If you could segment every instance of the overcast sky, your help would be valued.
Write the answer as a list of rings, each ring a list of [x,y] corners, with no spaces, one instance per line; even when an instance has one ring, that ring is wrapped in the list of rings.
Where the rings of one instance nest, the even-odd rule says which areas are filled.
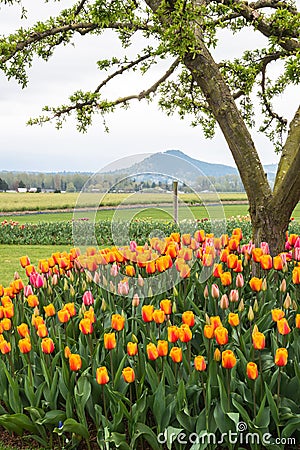
[[[205,140],[200,127],[191,128],[188,120],[182,121],[177,116],[169,117],[159,110],[155,103],[133,102],[129,111],[120,110],[106,117],[111,133],[105,133],[100,116],[95,116],[93,125],[86,134],[78,133],[74,119],[68,119],[62,130],[56,130],[54,124],[47,124],[42,127],[36,126],[30,127],[25,125],[28,118],[39,116],[44,105],[56,106],[67,102],[68,96],[78,89],[94,90],[103,77],[97,69],[96,61],[120,51],[117,41],[109,33],[100,38],[86,36],[75,39],[76,46],[59,47],[48,63],[36,59],[30,71],[30,83],[24,91],[14,80],[7,81],[4,75],[0,72],[0,140],[1,170],[60,171],[95,171],[112,162],[127,155],[142,153],[151,153],[173,149],[178,149],[195,158],[210,162],[234,165],[230,152],[222,135],[218,131],[214,140]],[[109,90],[112,99],[120,96],[139,92],[149,87],[159,73],[158,67],[155,74],[144,78],[136,74],[131,77],[121,78]],[[23,3],[30,9],[27,24],[48,16],[73,3],[71,0],[45,4],[40,0],[28,0]],[[0,29],[2,34],[8,34],[20,26],[20,11],[17,6],[13,7],[2,6],[0,10]],[[262,134],[255,134],[254,138],[264,163],[274,163],[276,159],[272,146]],[[250,38],[243,34],[231,40],[223,40],[224,47],[232,54],[238,54]],[[282,102],[281,111],[290,118],[296,109],[295,96],[296,88],[290,89],[288,97]],[[218,55],[222,54],[221,47]],[[26,21],[21,25],[26,26]]]

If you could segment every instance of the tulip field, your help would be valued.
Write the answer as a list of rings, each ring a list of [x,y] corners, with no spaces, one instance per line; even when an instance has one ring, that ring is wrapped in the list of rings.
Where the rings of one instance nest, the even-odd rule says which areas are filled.
[[[0,426],[48,449],[146,449],[288,449],[297,448],[300,442],[300,237],[296,234],[287,234],[285,252],[271,258],[267,242],[256,249],[239,228],[235,228],[230,235],[215,236],[200,228],[191,234],[170,233],[166,238],[151,237],[143,246],[132,240],[122,247],[88,248],[73,248],[68,252],[54,252],[34,266],[26,254],[20,258],[19,274],[8,285],[0,286]]]

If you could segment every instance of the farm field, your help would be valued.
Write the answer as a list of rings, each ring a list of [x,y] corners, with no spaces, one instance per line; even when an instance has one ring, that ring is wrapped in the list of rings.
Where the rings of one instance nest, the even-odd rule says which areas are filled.
[[[63,194],[47,193],[34,194],[30,193],[0,193],[0,212],[19,211],[37,211],[59,209],[73,209],[78,201],[79,193],[67,193]],[[97,207],[100,201],[102,206],[115,206],[123,202],[126,204],[140,204],[163,203],[172,203],[173,199],[172,194],[164,193],[133,193],[125,194],[119,193],[115,194],[89,193],[80,194],[80,207]],[[208,193],[201,193],[201,198],[193,194],[181,194],[179,197],[186,202],[195,202],[199,203],[199,199],[205,202],[216,201],[216,194]],[[218,196],[222,201],[247,201],[245,193],[219,193]]]
[[[20,276],[24,278],[24,272],[20,265],[20,257],[24,255],[28,255],[30,259],[33,264],[37,264],[38,260],[44,258],[48,258],[53,252],[60,251],[68,250],[70,249],[63,246],[56,246],[18,245],[19,246],[11,245],[0,245],[0,258],[1,262],[0,267],[0,284],[4,285],[8,285],[13,279],[14,273],[16,271],[20,271]]]

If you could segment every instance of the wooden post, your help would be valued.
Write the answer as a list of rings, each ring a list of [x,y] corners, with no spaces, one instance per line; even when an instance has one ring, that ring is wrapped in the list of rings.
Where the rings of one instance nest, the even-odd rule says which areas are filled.
[[[174,222],[177,223],[178,223],[178,181],[173,181],[173,212]]]

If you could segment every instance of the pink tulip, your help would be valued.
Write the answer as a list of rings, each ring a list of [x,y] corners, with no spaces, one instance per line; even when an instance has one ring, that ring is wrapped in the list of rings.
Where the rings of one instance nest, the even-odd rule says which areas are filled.
[[[261,246],[260,246],[263,252],[263,254],[270,254],[269,246],[267,242],[261,242]]]
[[[223,295],[222,296],[220,301],[220,305],[221,309],[227,309],[229,305],[229,300],[227,295],[225,294]]]
[[[238,288],[242,288],[244,285],[244,279],[242,274],[240,273],[238,273],[236,280],[236,287]]]
[[[111,276],[116,277],[118,274],[119,269],[117,265],[118,264],[113,264],[111,267],[111,268],[110,272]]]
[[[32,285],[31,287],[31,285],[28,285],[24,286],[24,293],[25,297],[28,297],[29,295],[33,295]]]
[[[129,291],[129,286],[128,281],[122,281],[118,283],[118,294],[123,295],[128,295]]]
[[[137,243],[135,241],[131,241],[130,244],[130,249],[133,253],[134,252],[136,251]]]
[[[230,291],[229,298],[230,302],[238,302],[239,298],[239,294],[238,290],[235,289]]]
[[[90,306],[94,304],[94,298],[91,291],[85,291],[85,293],[83,295],[82,299],[85,306]]]
[[[211,290],[211,294],[214,299],[218,299],[219,297],[219,288],[215,283],[213,284],[212,285]]]

